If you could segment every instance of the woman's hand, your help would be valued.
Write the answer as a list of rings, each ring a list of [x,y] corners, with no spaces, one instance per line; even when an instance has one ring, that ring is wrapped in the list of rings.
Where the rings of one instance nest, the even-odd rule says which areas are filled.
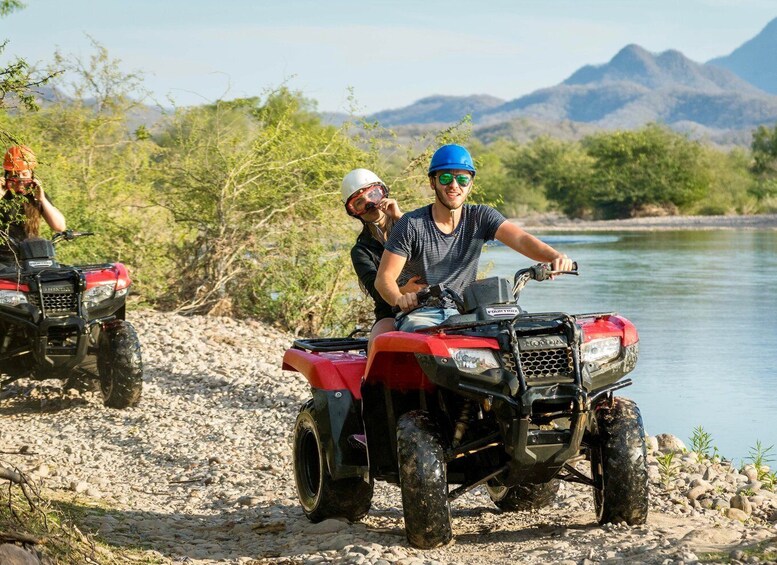
[[[391,198],[384,198],[376,207],[383,212],[388,216],[395,220],[399,219],[403,214],[396,200]]]
[[[43,202],[45,198],[45,193],[43,189],[42,184],[40,180],[35,177],[32,181],[33,193],[35,200],[39,202]]]
[[[427,287],[429,285],[419,282],[422,278],[418,275],[410,278],[405,285],[401,286],[399,289],[402,294],[415,293],[422,289]]]

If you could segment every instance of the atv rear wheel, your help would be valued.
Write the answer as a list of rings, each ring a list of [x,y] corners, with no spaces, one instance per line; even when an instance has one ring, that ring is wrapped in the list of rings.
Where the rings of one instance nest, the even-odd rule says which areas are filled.
[[[105,406],[113,408],[125,408],[135,406],[139,403],[142,391],[142,380],[143,370],[140,341],[134,328],[130,323],[122,320],[117,320],[100,332],[97,362],[100,384]]]
[[[312,400],[303,405],[297,418],[294,431],[293,448],[294,473],[299,500],[308,519],[314,522],[319,522],[328,518],[343,517],[351,521],[358,521],[368,513],[373,495],[373,484],[358,477],[333,480],[326,463],[325,450],[322,444],[318,421]]]
[[[404,518],[407,538],[410,544],[421,549],[430,549],[445,544],[452,539],[450,508],[448,496],[447,473],[443,447],[437,428],[425,411],[412,411],[400,416],[397,427],[397,449]]]
[[[528,483],[520,484],[510,487],[503,486],[491,481],[486,485],[486,489],[491,499],[500,510],[507,511],[522,511],[537,510],[551,504],[554,500],[559,489],[560,482],[557,478],[545,483],[536,484]]]
[[[611,406],[603,406],[596,409],[597,440],[591,448],[591,469],[594,482],[594,502],[599,524],[624,522],[630,525],[638,525],[646,523],[648,511],[648,480],[646,447],[642,419],[637,405],[631,400],[615,397]]]

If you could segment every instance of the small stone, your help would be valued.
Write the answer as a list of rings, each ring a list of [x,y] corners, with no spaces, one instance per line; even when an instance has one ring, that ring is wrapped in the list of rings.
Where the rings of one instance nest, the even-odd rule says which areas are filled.
[[[750,464],[744,467],[741,472],[744,475],[751,481],[758,479],[758,471],[754,465]]]
[[[261,503],[261,499],[258,497],[245,495],[247,496],[242,496],[237,499],[236,503],[241,506],[246,506],[248,507],[255,506]]]
[[[77,493],[85,493],[89,488],[89,484],[84,481],[72,481],[70,485],[70,490],[74,491]]]
[[[726,510],[726,516],[733,520],[737,520],[741,522],[747,521],[749,517],[746,513],[739,509],[735,508],[730,508]]]
[[[748,515],[752,514],[753,509],[752,505],[746,496],[742,495],[734,495],[730,500],[730,507],[734,509],[738,509],[742,511]]]
[[[683,442],[678,438],[670,434],[658,434],[656,438],[658,445],[658,449],[663,453],[673,453],[686,451],[686,448]]]
[[[328,519],[316,524],[312,524],[306,528],[306,532],[313,534],[328,534],[338,532],[348,528],[349,526],[347,522],[335,519]]]
[[[746,490],[752,491],[753,492],[757,492],[761,490],[763,486],[762,482],[756,479],[746,483],[738,487],[737,491],[740,492]]]
[[[40,464],[34,469],[34,473],[39,477],[45,477],[49,476],[50,472],[50,470],[47,464],[43,463]]]
[[[696,501],[701,495],[705,493],[708,489],[705,485],[701,485],[695,487],[690,490],[687,494],[688,499],[692,501]]]
[[[659,446],[656,437],[652,436],[648,436],[644,439],[646,439],[646,444],[647,452],[650,454],[657,452],[659,450]]]

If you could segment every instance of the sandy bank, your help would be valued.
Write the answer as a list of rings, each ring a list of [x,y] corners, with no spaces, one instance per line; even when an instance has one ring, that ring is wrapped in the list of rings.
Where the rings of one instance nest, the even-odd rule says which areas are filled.
[[[763,215],[716,216],[676,216],[650,217],[597,221],[570,220],[564,217],[547,215],[513,219],[510,220],[525,228],[536,231],[651,231],[696,230],[777,230],[777,214],[765,214]]]

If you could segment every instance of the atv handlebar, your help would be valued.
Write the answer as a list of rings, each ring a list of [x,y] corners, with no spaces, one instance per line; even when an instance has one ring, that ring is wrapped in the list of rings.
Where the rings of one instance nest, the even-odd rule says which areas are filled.
[[[544,281],[563,274],[579,275],[577,262],[573,262],[573,267],[571,271],[552,271],[550,264],[540,263],[517,271],[514,276],[513,296],[517,302],[520,292],[529,280]],[[427,305],[433,299],[443,300],[447,298],[453,302],[461,314],[465,311],[463,300],[456,292],[442,284],[437,284],[420,289],[416,294],[418,306],[406,312],[399,312],[396,317],[398,321],[408,314]]]
[[[57,232],[53,235],[51,239],[52,243],[56,243],[62,240],[70,241],[79,237],[85,236],[89,236],[94,235],[94,232],[87,231],[85,232],[80,232],[72,230],[66,230],[61,232]]]
[[[513,296],[517,300],[521,291],[529,280],[542,281],[550,279],[557,275],[567,274],[577,276],[579,275],[577,262],[573,262],[572,271],[553,271],[548,263],[539,263],[530,267],[518,270],[514,276]]]

